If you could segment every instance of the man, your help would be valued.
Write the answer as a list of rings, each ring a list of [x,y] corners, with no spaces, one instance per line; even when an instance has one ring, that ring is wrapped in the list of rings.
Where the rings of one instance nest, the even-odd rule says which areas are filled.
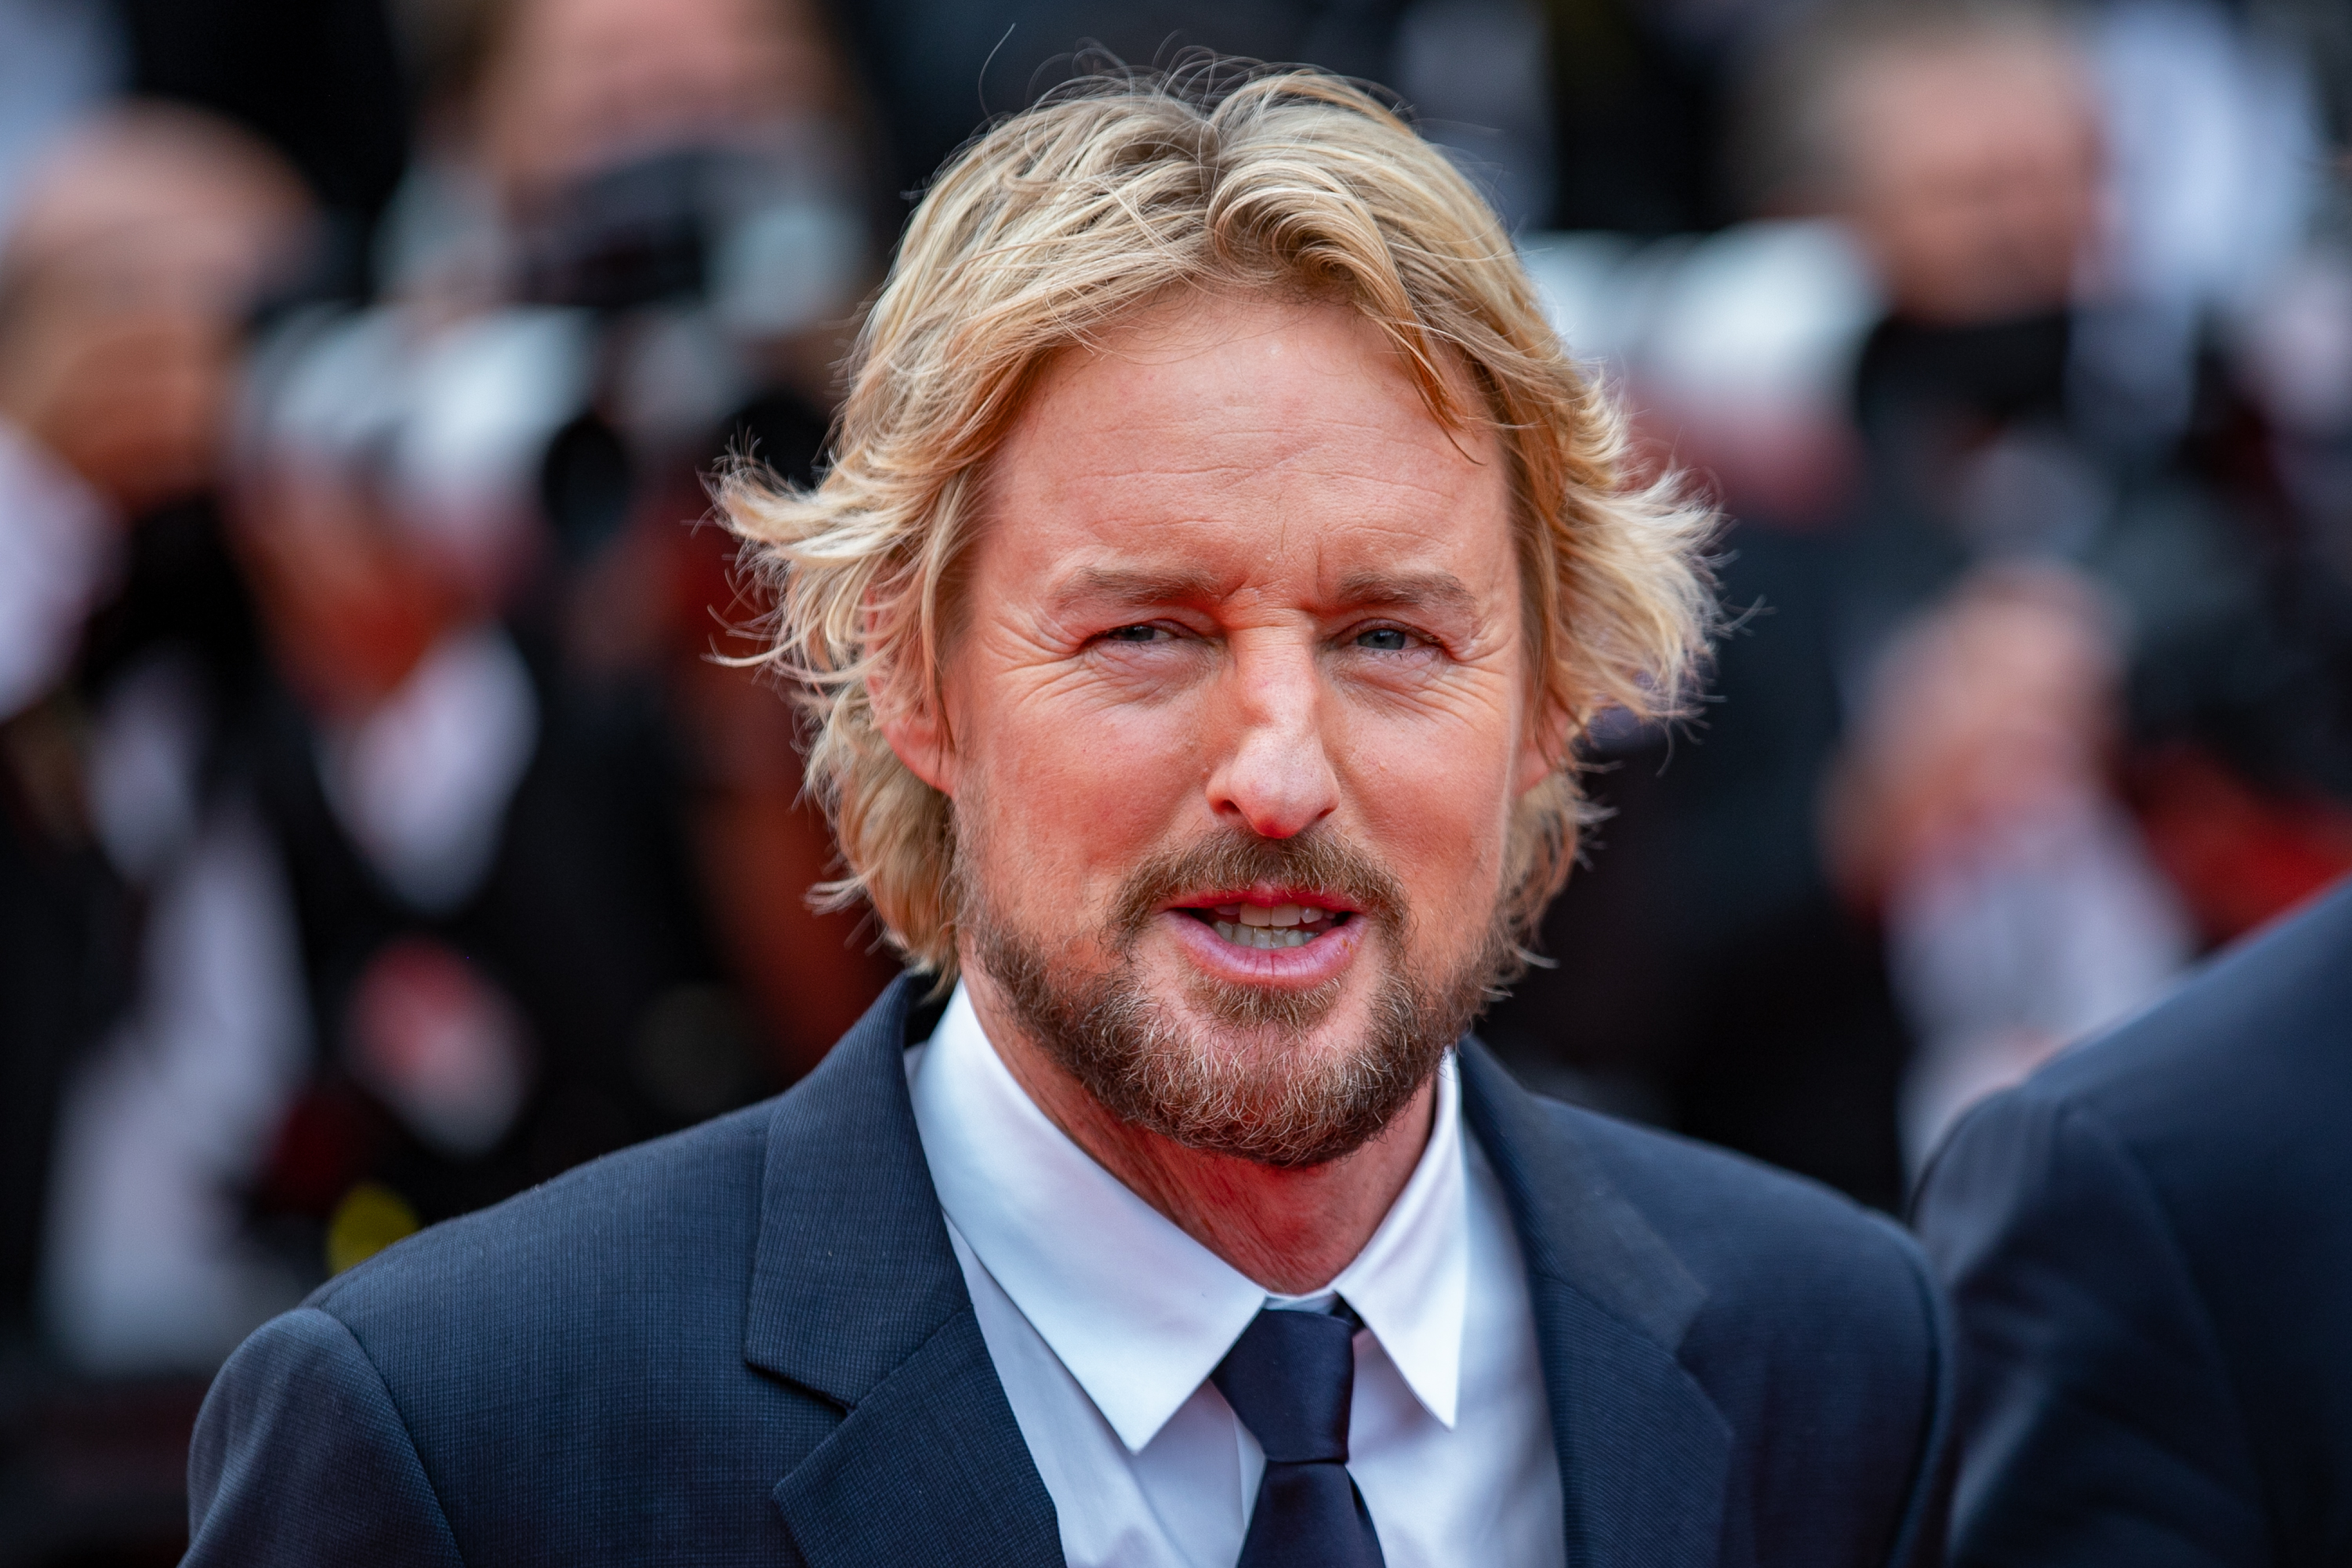
[[[179,1453],[210,1374],[249,1331],[303,1295],[247,1226],[238,1190],[266,1154],[302,1053],[299,962],[269,897],[275,867],[240,770],[237,734],[263,659],[215,506],[246,321],[304,271],[315,212],[297,176],[271,151],[222,121],[186,109],[129,100],[95,109],[47,142],[28,164],[0,249],[0,1362],[12,1366],[0,1430],[0,1562],[152,1553],[179,1539],[183,1490],[152,1457]]]
[[[105,1373],[210,1373],[251,1329],[301,1291],[270,1292],[240,1247],[231,1189],[266,1152],[289,1061],[301,1047],[272,983],[289,967],[261,890],[275,874],[231,759],[233,730],[258,674],[259,642],[222,536],[216,495],[246,317],[299,272],[314,218],[298,178],[267,148],[209,115],[154,103],[123,103],[93,114],[55,140],[34,163],[0,259],[0,1341],[26,1335],[80,1370]]]
[[[2156,1009],[1982,1106],[1960,1123],[1927,1173],[1916,1215],[1931,1255],[1957,1294],[1962,1337],[1963,1426],[1969,1438],[1955,1511],[1954,1558],[1967,1564],[2281,1565],[2352,1561],[2352,1368],[2342,1350],[2352,1303],[2352,1058],[2346,1020],[2352,1013],[2352,885],[2345,886],[2215,962]]]
[[[904,978],[796,1091],[395,1248],[257,1335],[216,1385],[194,1447],[193,1562],[788,1561],[818,1563],[1909,1563],[1935,1551],[1945,1394],[1936,1291],[1906,1242],[1837,1198],[1739,1162],[1530,1099],[1463,1031],[1567,865],[1577,816],[1570,742],[1604,703],[1652,709],[1678,691],[1705,604],[1691,554],[1705,518],[1622,478],[1615,418],[1565,359],[1491,215],[1442,158],[1358,89],[1307,73],[1226,82],[1110,79],[1056,95],[980,141],[928,194],[868,322],[832,468],[813,493],[734,481],[727,508],[782,576],[779,661],[821,698],[811,771],[829,793],[854,889],[932,978]]]

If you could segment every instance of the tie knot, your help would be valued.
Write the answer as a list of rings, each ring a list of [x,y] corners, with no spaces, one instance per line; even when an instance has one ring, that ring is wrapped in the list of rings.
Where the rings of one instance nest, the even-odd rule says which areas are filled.
[[[1352,1324],[1341,1318],[1317,1311],[1262,1309],[1211,1376],[1217,1388],[1260,1446],[1268,1463],[1346,1463],[1353,1373]]]

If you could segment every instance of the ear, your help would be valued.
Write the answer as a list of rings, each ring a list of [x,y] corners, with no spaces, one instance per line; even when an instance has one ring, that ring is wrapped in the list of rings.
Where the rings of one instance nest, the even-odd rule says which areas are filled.
[[[1573,716],[1563,705],[1549,700],[1544,701],[1523,734],[1514,785],[1514,798],[1521,796],[1562,767],[1578,728]]]
[[[954,752],[938,694],[926,690],[907,690],[901,688],[895,670],[887,675],[878,671],[868,682],[877,728],[898,759],[920,780],[950,798],[955,795],[956,773]]]

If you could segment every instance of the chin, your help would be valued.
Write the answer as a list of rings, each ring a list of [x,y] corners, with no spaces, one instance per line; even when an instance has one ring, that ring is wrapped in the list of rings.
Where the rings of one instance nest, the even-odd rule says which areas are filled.
[[[1381,1133],[1433,1071],[1459,1026],[1416,1005],[1413,991],[1375,963],[1358,961],[1348,972],[1307,988],[1178,974],[1150,964],[1118,1002],[1055,1041],[1056,1053],[1098,1099],[1122,1119],[1194,1148],[1285,1168],[1314,1166],[1344,1157]]]
[[[1286,1060],[1298,1063],[1347,1054],[1359,1047],[1372,1029],[1371,986],[1352,984],[1352,975],[1303,990],[1196,979],[1178,991],[1160,992],[1151,999],[1210,1056],[1248,1062]]]

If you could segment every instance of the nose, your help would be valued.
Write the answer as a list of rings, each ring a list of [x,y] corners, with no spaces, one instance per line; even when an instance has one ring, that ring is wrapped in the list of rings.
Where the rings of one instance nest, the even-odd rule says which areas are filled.
[[[1261,837],[1286,838],[1299,834],[1338,808],[1339,786],[1324,729],[1331,711],[1311,637],[1269,634],[1233,639],[1231,658],[1204,740],[1213,761],[1207,784],[1209,805],[1221,820],[1237,822]]]

